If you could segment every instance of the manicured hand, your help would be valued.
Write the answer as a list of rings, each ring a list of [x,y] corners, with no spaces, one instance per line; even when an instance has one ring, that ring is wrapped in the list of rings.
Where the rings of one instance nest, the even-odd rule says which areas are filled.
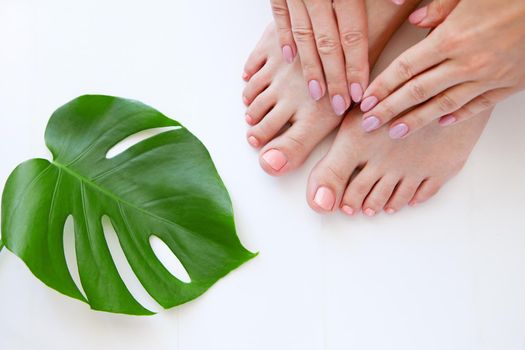
[[[360,102],[369,78],[367,18],[364,0],[271,0],[273,12],[279,34],[279,38],[285,60],[291,64],[298,53],[301,60],[303,71],[311,97],[316,100],[320,99],[328,92],[334,110],[337,115],[343,115],[351,103],[351,99],[355,102]]]
[[[411,22],[421,27],[430,27],[439,24],[425,39],[402,54],[371,83],[361,104],[361,108],[364,112],[362,128],[369,133],[390,122],[390,136],[395,139],[403,138],[438,119],[441,125],[446,126],[462,121],[474,116],[512,94],[525,88],[525,0],[435,0],[432,4],[415,11],[410,18]]]

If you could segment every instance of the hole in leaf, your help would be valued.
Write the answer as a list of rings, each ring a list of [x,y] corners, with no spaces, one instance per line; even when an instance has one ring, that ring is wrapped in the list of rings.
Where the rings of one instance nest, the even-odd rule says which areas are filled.
[[[191,283],[191,278],[181,262],[171,249],[167,246],[165,242],[156,236],[152,235],[149,239],[152,249],[157,257],[160,261],[171,274],[176,278],[185,283]]]
[[[168,131],[180,129],[180,126],[176,126],[174,127],[169,127],[155,128],[144,130],[129,136],[116,144],[106,153],[106,158],[109,159],[113,158],[124,152],[128,149],[141,142],[145,140],[153,137],[157,135]]]
[[[106,241],[117,270],[124,283],[132,295],[142,306],[151,311],[155,312],[159,312],[163,310],[163,307],[156,302],[144,288],[133,271],[123,251],[114,228],[108,216],[102,216],[102,224]]]
[[[83,296],[87,299],[86,295],[82,287],[77,262],[75,243],[74,228],[74,219],[72,215],[69,215],[66,220],[64,227],[63,234],[63,241],[66,264],[71,276],[77,287]]]

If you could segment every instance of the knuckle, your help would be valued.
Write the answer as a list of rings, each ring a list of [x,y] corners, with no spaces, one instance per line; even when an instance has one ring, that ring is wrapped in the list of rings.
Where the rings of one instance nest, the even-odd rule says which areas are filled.
[[[340,50],[340,44],[339,40],[327,35],[320,35],[316,38],[317,48],[318,50],[321,55],[330,55],[336,53]]]
[[[314,40],[314,34],[312,29],[307,27],[294,27],[293,29],[292,27],[292,32],[295,39],[298,43],[307,43],[313,40]]]
[[[412,81],[409,85],[408,88],[411,95],[414,100],[418,102],[422,102],[427,100],[428,99],[428,95],[426,90],[420,82],[416,81]]]
[[[401,57],[397,62],[395,67],[398,75],[403,81],[409,80],[413,76],[412,72],[413,72],[412,66],[405,57]]]
[[[380,108],[381,108],[380,112],[384,119],[387,120],[393,119],[398,114],[396,109],[393,106],[388,100],[386,100],[382,102]]]
[[[438,108],[440,112],[447,113],[457,110],[459,106],[458,105],[456,101],[448,94],[446,93],[442,93],[437,100],[438,104]]]
[[[273,14],[278,17],[289,17],[289,12],[288,8],[285,4],[278,2],[272,1],[271,6]]]
[[[347,48],[351,48],[359,45],[364,42],[365,37],[363,32],[361,31],[350,31],[343,33],[341,36],[341,41],[343,46]]]
[[[315,63],[308,61],[304,62],[302,62],[302,67],[305,78],[309,78],[317,73],[318,67]]]

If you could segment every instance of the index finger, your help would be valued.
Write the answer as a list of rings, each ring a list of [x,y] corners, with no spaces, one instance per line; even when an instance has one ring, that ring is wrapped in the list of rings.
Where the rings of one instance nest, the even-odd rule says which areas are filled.
[[[292,31],[292,27],[290,17],[290,13],[287,4],[286,0],[270,0],[271,4],[273,16],[275,21],[280,44],[282,49],[283,56],[286,62],[292,63],[295,57],[297,51],[293,37]]]

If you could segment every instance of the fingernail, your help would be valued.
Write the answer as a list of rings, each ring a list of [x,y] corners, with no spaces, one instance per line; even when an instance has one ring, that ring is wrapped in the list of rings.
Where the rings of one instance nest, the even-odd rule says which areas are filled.
[[[344,213],[350,216],[353,216],[355,213],[354,209],[347,205],[344,205],[341,209]]]
[[[403,5],[405,1],[406,0],[392,0],[393,3],[397,5]]]
[[[254,119],[250,116],[247,114],[246,113],[245,119],[248,124],[252,125],[254,123]]]
[[[325,187],[320,187],[317,191],[314,198],[314,202],[321,208],[326,211],[330,211],[332,210],[335,203],[335,197],[332,191],[329,189]]]
[[[341,95],[335,95],[332,99],[332,105],[333,109],[337,116],[340,116],[344,114],[346,110],[346,103],[344,99]]]
[[[363,100],[360,107],[362,112],[367,112],[369,111],[376,106],[379,101],[375,96],[369,96]]]
[[[352,99],[355,103],[359,103],[361,100],[363,96],[363,89],[360,83],[352,83],[350,86],[350,91]]]
[[[439,123],[442,126],[448,126],[453,124],[457,122],[457,119],[452,115],[448,115],[440,118]]]
[[[253,136],[249,136],[251,137],[248,137],[248,142],[251,146],[255,148],[259,148],[260,144],[258,140],[258,139]]]
[[[428,13],[428,8],[429,7],[425,6],[413,12],[409,17],[409,22],[413,24],[418,24],[424,20]]]
[[[267,151],[262,157],[265,162],[274,170],[277,171],[281,170],[286,164],[288,161],[285,155],[280,151],[275,149],[270,149],[272,150]]]
[[[385,211],[386,213],[390,215],[395,214],[395,210],[391,208],[387,208]]]
[[[380,123],[380,121],[377,117],[374,116],[368,117],[362,121],[362,129],[366,132],[370,132],[375,130],[379,127]]]
[[[294,59],[294,55],[291,46],[287,45],[283,46],[282,50],[284,58],[287,63],[292,63]]]
[[[242,78],[244,81],[247,81],[249,76],[248,73],[244,72],[243,71]]]
[[[404,137],[408,134],[409,130],[408,126],[406,124],[402,123],[396,125],[389,130],[389,136],[393,139],[400,139]]]
[[[317,101],[321,99],[322,97],[322,91],[320,83],[316,80],[311,80],[308,85],[309,85],[309,91],[312,98]]]
[[[364,210],[364,214],[369,217],[372,217],[376,215],[376,211],[370,208],[368,208]]]

